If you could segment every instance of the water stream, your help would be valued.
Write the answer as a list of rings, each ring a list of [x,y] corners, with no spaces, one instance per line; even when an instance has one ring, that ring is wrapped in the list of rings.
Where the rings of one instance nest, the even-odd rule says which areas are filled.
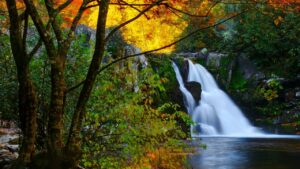
[[[179,70],[175,63],[173,63],[173,67],[176,74],[176,77],[179,83],[181,92],[183,93],[185,105],[188,111],[196,125],[192,126],[191,132],[193,136],[206,135],[210,135],[243,136],[258,136],[263,134],[259,129],[251,125],[247,119],[242,112],[229,97],[226,93],[219,88],[213,77],[204,67],[199,64],[193,64],[192,61],[188,60],[189,66],[189,73],[187,79],[188,82],[197,82],[201,84],[202,89],[200,103],[196,103],[190,92],[186,89],[181,75]]]
[[[208,147],[204,149],[198,147],[196,153],[192,155],[188,156],[189,169],[299,169],[300,149],[300,142],[299,138],[294,137],[294,138],[287,137],[283,138],[239,138],[229,137],[231,138],[221,137],[216,138],[214,137],[207,137],[200,140],[193,140],[194,144],[200,143],[204,144]]]
[[[184,97],[184,103],[195,124],[191,128],[192,137],[201,138],[201,140],[195,139],[191,142],[197,148],[197,153],[188,156],[189,164],[188,168],[197,169],[298,169],[300,156],[300,136],[294,135],[282,135],[265,133],[252,125],[226,93],[219,88],[213,77],[204,67],[199,64],[195,64],[188,60],[189,66],[189,73],[187,79],[188,82],[194,81],[200,83],[202,88],[201,97],[199,104],[195,101],[192,95],[186,88],[178,67],[173,62],[173,67],[182,92]],[[208,147],[206,149],[196,146],[200,144],[204,144]]]

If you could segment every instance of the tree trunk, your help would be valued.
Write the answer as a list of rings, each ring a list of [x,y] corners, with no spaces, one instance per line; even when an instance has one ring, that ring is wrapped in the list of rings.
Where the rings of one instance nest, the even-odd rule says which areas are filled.
[[[32,161],[31,160],[33,156],[35,148],[36,135],[36,131],[37,103],[38,105],[35,89],[31,80],[29,70],[29,63],[30,59],[26,52],[26,47],[24,42],[26,42],[26,36],[22,36],[21,26],[17,9],[16,2],[13,0],[6,0],[10,21],[10,37],[11,47],[13,55],[17,68],[17,74],[19,85],[19,114],[21,127],[23,135],[22,143],[19,155],[19,162],[27,164]],[[24,25],[24,34],[26,34],[27,25]]]
[[[24,164],[30,163],[35,151],[36,134],[37,120],[36,122],[37,116],[37,105],[38,103],[36,94],[35,89],[31,80],[29,76],[28,67],[28,66],[25,68],[21,68],[23,69],[18,68],[19,92],[19,114],[23,136],[21,148],[19,154],[20,154],[19,159],[24,162],[26,163]]]
[[[94,83],[95,83],[97,74],[101,64],[102,59],[104,54],[106,21],[107,18],[108,8],[110,0],[102,0],[99,9],[98,20],[97,24],[96,37],[95,52],[94,50],[93,58],[91,63],[82,89],[78,98],[76,108],[73,117],[68,140],[66,147],[67,153],[76,153],[80,154],[80,142],[81,144],[80,136],[80,132],[82,124],[82,121],[85,115],[85,110],[84,110],[92,91]],[[74,160],[78,162],[79,156],[75,158]]]
[[[63,124],[64,101],[65,92],[66,90],[66,86],[64,77],[65,61],[65,57],[55,56],[55,58],[49,62],[52,62],[51,65],[51,99],[49,116],[48,129],[48,152],[53,153],[59,153],[62,148],[63,144],[62,138]]]

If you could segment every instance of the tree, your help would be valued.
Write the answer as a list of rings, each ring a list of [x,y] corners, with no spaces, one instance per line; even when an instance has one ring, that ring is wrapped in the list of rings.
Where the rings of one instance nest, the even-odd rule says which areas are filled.
[[[100,72],[113,64],[125,59],[139,55],[135,54],[118,58],[105,66],[101,66],[105,51],[105,46],[109,38],[116,32],[132,22],[142,17],[166,17],[171,14],[182,16],[191,15],[205,18],[209,16],[211,10],[219,1],[212,1],[211,5],[207,5],[208,9],[204,14],[197,13],[193,14],[186,12],[183,7],[189,5],[187,0],[183,1],[175,0],[139,0],[135,1],[111,0],[67,0],[63,1],[47,0],[42,1],[26,0],[21,1],[13,0],[5,0],[9,16],[10,24],[9,24],[11,48],[17,68],[19,88],[19,113],[23,138],[20,154],[19,161],[21,165],[36,164],[37,168],[43,168],[35,162],[35,159],[43,159],[45,164],[44,168],[76,168],[80,156],[81,138],[80,136],[83,120],[86,114],[85,108],[92,91],[97,76]],[[97,19],[95,44],[91,62],[84,80],[79,84],[72,87],[66,85],[65,72],[68,53],[71,45],[74,39],[74,34],[77,26],[80,22],[80,19],[85,16],[86,12],[93,8],[97,8]],[[35,151],[37,119],[37,96],[30,72],[30,62],[33,56],[42,45],[45,49],[51,70],[50,76],[51,82],[50,103],[48,115],[47,138],[47,149],[41,153],[36,155]],[[109,7],[116,5],[122,7],[127,7],[138,12],[134,16],[119,24],[106,35]],[[80,94],[78,95],[69,130],[65,132],[63,118],[66,101],[67,93],[80,87]],[[199,28],[175,41],[156,49],[152,49],[142,53],[149,53],[158,51],[172,46],[177,43],[190,37],[202,30],[219,25],[245,12],[231,14],[226,18],[216,23],[212,23]],[[27,33],[28,27],[32,23],[38,32],[40,39],[32,50],[28,53],[27,38]],[[165,22],[169,20],[162,20]]]
[[[17,10],[17,5],[16,1],[7,1],[7,8],[9,12],[10,21],[10,35],[11,47],[16,65],[19,85],[19,110],[22,110],[19,115],[24,139],[23,138],[22,146],[20,152],[20,159],[25,162],[29,162],[34,152],[34,148],[36,133],[36,125],[37,103],[37,99],[35,91],[29,72],[29,64],[31,57],[27,52],[25,44],[27,35],[26,31],[28,24],[28,18],[29,16],[27,12],[25,14],[24,32],[22,35],[22,29],[19,20],[20,17]]]

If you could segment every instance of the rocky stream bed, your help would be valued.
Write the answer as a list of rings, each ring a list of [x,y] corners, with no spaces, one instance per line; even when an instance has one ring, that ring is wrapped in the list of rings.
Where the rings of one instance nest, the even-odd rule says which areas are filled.
[[[20,130],[16,127],[15,123],[14,123],[10,121],[0,120],[0,168],[3,169],[9,168],[10,162],[18,158],[19,143],[20,135]]]

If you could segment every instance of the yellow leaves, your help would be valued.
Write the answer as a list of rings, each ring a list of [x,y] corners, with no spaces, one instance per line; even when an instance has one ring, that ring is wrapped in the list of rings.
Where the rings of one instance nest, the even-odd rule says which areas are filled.
[[[284,19],[280,16],[279,16],[274,20],[274,24],[277,26],[282,22],[283,22]]]
[[[147,20],[144,18],[140,18],[142,19],[137,20],[135,24],[128,25],[123,31],[123,35],[127,41],[137,46],[143,50],[144,51],[155,49],[164,46],[173,42],[181,34],[183,30],[187,25],[186,23],[182,22],[182,23],[175,26],[171,24],[165,23],[163,18],[158,18]],[[171,52],[174,48],[172,47],[161,51],[159,52],[167,53]],[[175,18],[170,18],[170,19],[175,21]]]
[[[153,99],[151,98],[147,98],[146,100],[145,98],[144,105],[152,105],[153,101]]]
[[[224,17],[224,5],[215,3],[214,1],[206,0],[198,1],[200,0],[165,0],[163,5],[157,6],[148,11],[136,20],[122,28],[121,31],[124,38],[127,42],[139,48],[143,51],[153,50],[170,44],[177,40],[181,35],[187,26],[188,14],[203,16],[209,14],[210,18],[199,17],[199,19],[194,19],[199,23],[200,27],[214,24],[218,17],[219,18]],[[107,23],[106,28],[115,27],[124,22],[135,17],[149,5],[139,5],[134,7],[127,5],[118,5],[118,0],[112,0],[112,3],[109,8]],[[91,12],[83,23],[93,28],[96,28],[98,13],[98,8],[91,8]],[[121,3],[134,4],[150,4],[157,1],[155,0],[126,0]],[[158,51],[157,53],[169,53],[174,50],[174,46]],[[186,12],[187,14],[181,13]]]
[[[181,169],[185,168],[185,163],[186,155],[190,152],[185,152],[185,150],[181,149],[176,150],[172,147],[165,147],[167,148],[161,147],[163,148],[157,148],[157,149],[153,151],[149,151],[141,160],[142,161],[139,165],[131,166],[128,168],[133,169],[131,168],[140,169],[144,168],[151,169],[161,168],[174,169]]]
[[[138,19],[131,23],[126,26],[121,30],[125,40],[129,43],[135,45],[143,51],[151,50],[167,45],[171,43],[180,36],[184,29],[188,24],[176,15],[170,12],[165,6],[161,5],[162,6],[155,7],[150,11],[149,11]],[[140,13],[139,11],[128,6],[122,6],[122,8],[117,5],[110,5],[109,10],[107,22],[107,27],[113,27],[118,25],[134,17]],[[97,23],[98,9],[94,8],[85,23],[86,24],[91,27],[95,28]],[[126,2],[130,4],[142,4],[146,2],[145,0],[127,0]],[[167,53],[172,51],[175,47],[171,47],[158,52]],[[179,3],[174,0],[171,0],[166,2],[177,4],[176,8],[180,8]],[[144,6],[137,8],[141,11],[146,7]]]
[[[6,5],[4,0],[0,2],[0,8],[1,10],[6,9]]]
[[[162,77],[160,80],[161,83],[163,84],[168,82],[170,80],[168,78]]]
[[[259,91],[262,96],[268,101],[270,102],[275,99],[278,98],[278,94],[276,90],[268,89],[261,88],[263,89],[259,89],[261,90]]]

